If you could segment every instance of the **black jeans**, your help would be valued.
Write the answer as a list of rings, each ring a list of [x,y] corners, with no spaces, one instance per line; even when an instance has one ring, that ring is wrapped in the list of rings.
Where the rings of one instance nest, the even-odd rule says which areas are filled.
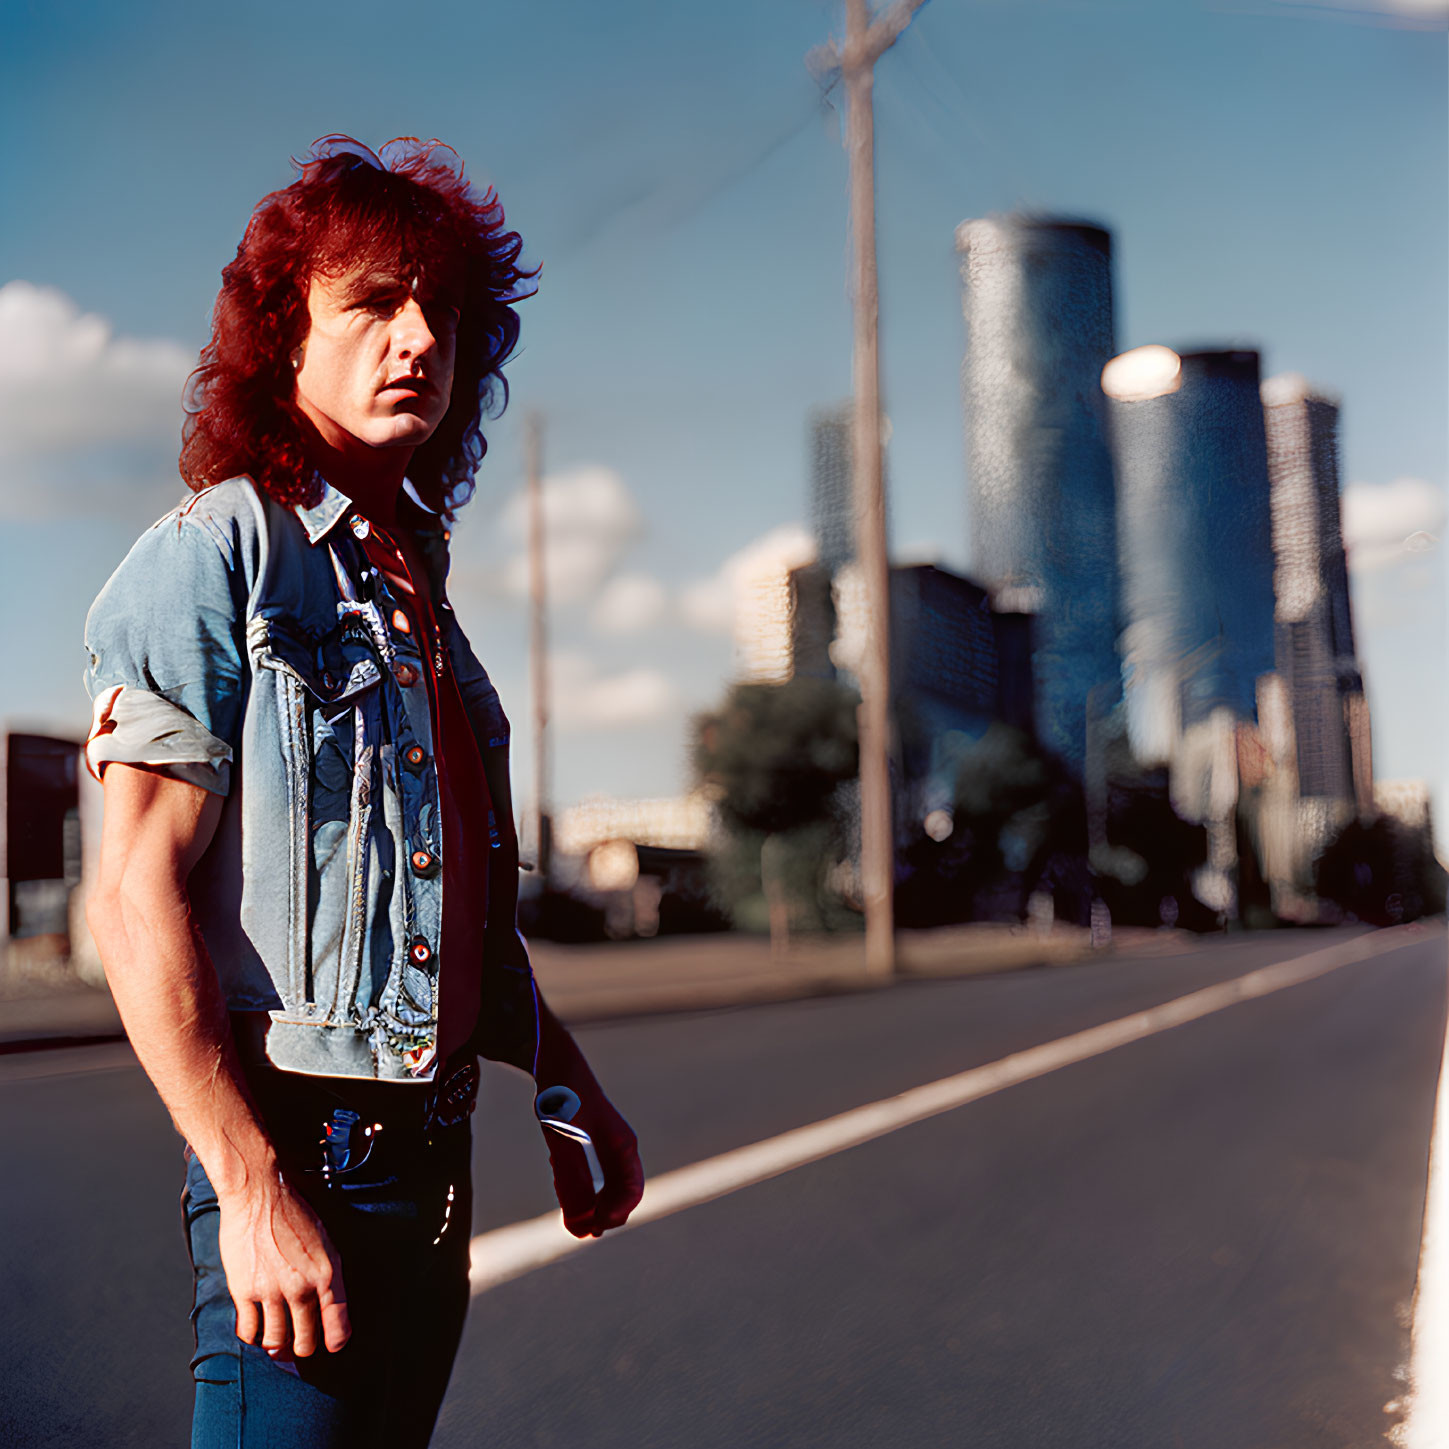
[[[417,1110],[424,1089],[260,1072],[251,1081],[289,1180],[302,1191],[322,1221],[340,1255],[353,1336],[345,1348],[333,1355],[320,1346],[311,1357],[286,1365],[236,1338],[235,1313],[218,1252],[219,1212],[215,1193],[198,1159],[188,1150],[183,1210],[195,1274],[194,1449],[361,1449],[374,1445],[400,1449],[426,1446],[446,1389],[469,1301],[468,1267],[471,1214],[471,1135],[468,1121],[428,1133]],[[359,1114],[351,1165],[323,1173],[324,1131],[339,1106]],[[383,1129],[365,1138],[361,1129],[376,1123]]]

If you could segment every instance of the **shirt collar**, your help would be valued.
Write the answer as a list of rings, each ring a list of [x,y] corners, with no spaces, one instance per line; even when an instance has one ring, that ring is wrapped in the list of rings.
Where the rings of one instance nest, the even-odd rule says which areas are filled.
[[[436,518],[438,512],[423,501],[411,480],[405,477],[402,484],[403,490],[413,503],[424,512]]]
[[[304,527],[310,544],[316,544],[325,534],[329,532],[352,505],[352,500],[331,485],[319,474],[314,475],[322,490],[320,500],[312,507],[296,505],[294,510]]]

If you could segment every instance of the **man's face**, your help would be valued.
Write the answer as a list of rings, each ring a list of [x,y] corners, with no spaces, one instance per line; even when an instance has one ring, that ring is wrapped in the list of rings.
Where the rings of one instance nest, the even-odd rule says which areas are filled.
[[[428,440],[448,409],[453,378],[458,310],[449,299],[430,290],[426,280],[406,282],[393,274],[363,268],[338,277],[314,276],[309,289],[310,330],[303,345],[294,356],[297,403],[331,446],[350,453],[358,442],[370,448],[415,447]]]

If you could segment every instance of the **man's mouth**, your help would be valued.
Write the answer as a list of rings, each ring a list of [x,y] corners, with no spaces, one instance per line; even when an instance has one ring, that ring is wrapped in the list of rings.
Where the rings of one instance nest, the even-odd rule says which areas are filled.
[[[384,393],[400,390],[404,390],[416,396],[421,396],[432,391],[432,384],[424,377],[416,375],[407,375],[391,380],[380,390]]]

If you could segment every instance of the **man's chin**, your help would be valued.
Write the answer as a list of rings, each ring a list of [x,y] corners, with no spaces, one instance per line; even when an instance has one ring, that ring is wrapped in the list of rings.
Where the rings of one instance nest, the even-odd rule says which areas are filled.
[[[390,419],[370,431],[371,435],[363,440],[371,446],[381,448],[418,447],[427,441],[435,432],[437,424],[417,416],[401,416]]]

